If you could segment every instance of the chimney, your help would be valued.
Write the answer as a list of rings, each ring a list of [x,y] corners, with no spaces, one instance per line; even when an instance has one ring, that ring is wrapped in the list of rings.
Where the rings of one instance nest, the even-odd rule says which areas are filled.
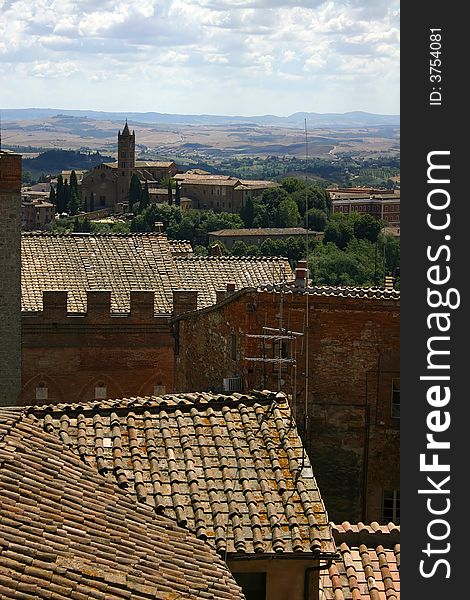
[[[295,287],[305,289],[308,284],[308,270],[306,261],[303,260],[298,262],[295,272]]]
[[[163,222],[154,222],[154,232],[159,233],[163,233],[164,230],[164,226]]]
[[[176,289],[171,292],[173,292],[173,317],[179,316],[184,313],[197,310],[197,304],[198,290],[188,290]]]
[[[385,286],[384,284],[385,290],[390,291],[394,289],[394,277],[389,274],[390,275],[385,276]]]
[[[218,244],[214,244],[210,249],[210,254],[211,256],[215,256],[217,257],[222,256],[222,252],[221,248]]]

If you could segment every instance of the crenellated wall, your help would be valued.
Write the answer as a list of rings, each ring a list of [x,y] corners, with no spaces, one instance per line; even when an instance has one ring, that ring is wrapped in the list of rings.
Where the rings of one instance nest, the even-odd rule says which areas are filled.
[[[90,290],[86,292],[87,300],[87,312],[75,313],[67,311],[68,291],[44,290],[43,295],[43,311],[22,314],[22,388],[19,404],[39,404],[82,401],[98,399],[102,396],[114,398],[170,393],[173,389],[174,372],[173,361],[173,340],[168,316],[154,314],[154,291],[130,291],[130,310],[125,313],[111,312],[111,292],[107,290]]]

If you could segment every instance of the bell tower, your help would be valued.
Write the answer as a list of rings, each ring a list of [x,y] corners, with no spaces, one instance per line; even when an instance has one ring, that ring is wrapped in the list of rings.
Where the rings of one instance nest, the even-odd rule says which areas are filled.
[[[123,131],[118,131],[118,185],[117,196],[118,202],[124,202],[128,200],[129,190],[131,179],[135,169],[135,132],[130,133],[128,125],[126,121]]]

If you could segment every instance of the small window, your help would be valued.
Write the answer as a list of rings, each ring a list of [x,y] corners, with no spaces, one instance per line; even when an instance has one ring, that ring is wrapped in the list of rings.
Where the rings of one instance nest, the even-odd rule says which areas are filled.
[[[266,572],[243,572],[241,573],[232,573],[235,579],[242,589],[245,596],[246,600],[266,600]]]
[[[48,400],[48,388],[45,384],[45,383],[41,382],[36,388],[35,395],[35,399],[41,401]]]
[[[232,360],[236,361],[237,359],[237,336],[233,334],[231,336],[231,356]]]
[[[392,385],[391,408],[391,418],[400,418],[400,380],[397,378],[392,379]]]
[[[392,522],[396,524],[400,523],[400,490],[385,490],[383,494],[383,522],[386,523]]]
[[[106,399],[107,397],[107,389],[105,385],[101,383],[96,386],[95,387],[95,399],[97,400],[102,399]]]

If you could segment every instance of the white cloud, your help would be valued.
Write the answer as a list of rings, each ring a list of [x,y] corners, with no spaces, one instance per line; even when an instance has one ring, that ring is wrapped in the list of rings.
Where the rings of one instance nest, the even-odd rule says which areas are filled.
[[[54,80],[54,97],[44,85],[44,94],[34,102],[66,108],[85,106],[106,109],[110,102],[122,104],[115,109],[129,110],[139,106],[144,110],[147,100],[156,111],[155,101],[167,112],[235,112],[243,110],[244,114],[280,111],[283,115],[298,110],[311,110],[310,98],[315,98],[316,110],[329,110],[333,101],[339,110],[363,109],[378,112],[399,112],[399,5],[397,0],[24,0],[0,0],[0,58],[3,87],[8,89],[3,102],[16,102],[28,80]],[[371,89],[378,89],[373,95],[363,96],[363,105],[351,104],[351,98],[360,98],[355,89]],[[68,86],[57,85],[57,79],[68,79]],[[332,86],[344,82],[341,94]],[[119,93],[123,82],[127,83],[126,94]],[[385,79],[391,84],[386,90],[380,82]]]

